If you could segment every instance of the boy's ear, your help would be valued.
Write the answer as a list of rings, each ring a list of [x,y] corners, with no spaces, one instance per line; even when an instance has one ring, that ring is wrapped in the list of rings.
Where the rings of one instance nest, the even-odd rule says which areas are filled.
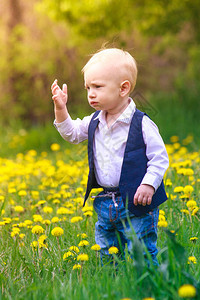
[[[120,86],[120,95],[124,97],[124,96],[128,95],[131,89],[131,85],[129,81],[127,80],[126,80],[122,82]]]

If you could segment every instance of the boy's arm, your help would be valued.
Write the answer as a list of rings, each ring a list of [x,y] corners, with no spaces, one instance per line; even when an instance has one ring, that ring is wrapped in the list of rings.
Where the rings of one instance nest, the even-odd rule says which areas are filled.
[[[146,145],[146,153],[148,160],[147,167],[147,171],[142,181],[140,186],[138,188],[134,197],[134,204],[136,205],[138,204],[147,205],[151,204],[152,198],[154,193],[160,185],[162,181],[164,174],[167,169],[169,165],[169,161],[166,149],[163,141],[160,135],[157,127],[154,122],[150,120],[147,116],[143,116],[142,129],[144,141]]]

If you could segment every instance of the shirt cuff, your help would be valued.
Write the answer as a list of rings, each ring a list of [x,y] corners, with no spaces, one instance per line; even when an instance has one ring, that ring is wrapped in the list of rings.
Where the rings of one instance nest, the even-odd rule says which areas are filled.
[[[162,178],[157,178],[159,177],[148,173],[146,173],[141,183],[142,184],[146,184],[150,185],[154,187],[155,191],[156,193],[156,191],[160,185],[162,181]]]

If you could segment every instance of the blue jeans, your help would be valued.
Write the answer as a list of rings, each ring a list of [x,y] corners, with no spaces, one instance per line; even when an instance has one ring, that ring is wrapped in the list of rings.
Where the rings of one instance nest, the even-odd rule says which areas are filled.
[[[120,238],[120,243],[124,251],[126,243],[129,252],[131,255],[133,246],[133,241],[128,236],[132,233],[134,229],[136,235],[139,240],[144,243],[148,251],[151,255],[153,263],[158,266],[158,262],[156,257],[158,252],[156,245],[157,241],[157,228],[159,209],[157,208],[139,217],[137,217],[125,208],[121,196],[115,198],[118,205],[118,207],[115,207],[112,199],[108,197],[100,198],[97,196],[94,201],[94,209],[98,215],[98,220],[95,225],[95,240],[97,244],[101,246],[101,258],[110,256],[108,249],[112,246],[116,246],[119,250],[119,236]],[[129,223],[131,222],[132,229]],[[129,215],[129,222],[127,217]]]

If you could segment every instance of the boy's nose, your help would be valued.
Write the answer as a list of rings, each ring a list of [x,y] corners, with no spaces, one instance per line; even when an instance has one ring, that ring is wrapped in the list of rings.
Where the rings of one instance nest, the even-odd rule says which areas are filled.
[[[94,90],[90,89],[88,93],[88,97],[90,98],[94,98],[95,96]]]

